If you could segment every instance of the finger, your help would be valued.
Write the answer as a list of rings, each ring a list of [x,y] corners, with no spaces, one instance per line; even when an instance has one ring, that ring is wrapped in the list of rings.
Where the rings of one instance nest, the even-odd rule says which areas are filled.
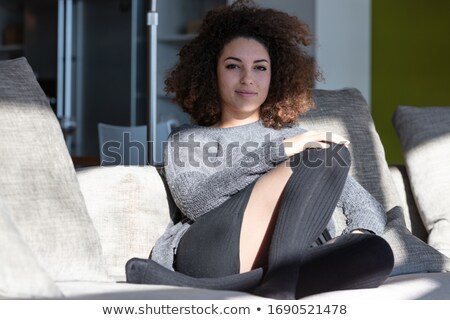
[[[321,135],[322,141],[339,144],[344,144],[348,145],[350,142],[350,141],[339,135],[331,132],[322,132]]]

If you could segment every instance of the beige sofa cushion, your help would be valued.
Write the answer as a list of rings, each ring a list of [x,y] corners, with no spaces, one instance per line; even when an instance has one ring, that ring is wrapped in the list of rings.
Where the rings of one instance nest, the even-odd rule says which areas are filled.
[[[314,97],[317,107],[300,118],[300,125],[310,130],[330,131],[339,134],[351,141],[349,146],[352,157],[352,167],[349,173],[378,200],[386,208],[388,222],[383,236],[391,246],[394,252],[394,267],[391,275],[410,273],[450,271],[450,260],[416,237],[406,228],[403,213],[401,209],[402,202],[392,178],[385,157],[384,149],[374,125],[368,106],[365,100],[357,89],[349,88],[340,90],[314,90]],[[339,225],[345,222],[337,209],[334,216]],[[338,225],[336,230],[342,230],[346,226]]]
[[[39,264],[31,251],[23,240],[8,211],[0,199],[0,298],[59,298],[63,296],[60,290],[55,286],[51,278]]]
[[[169,222],[169,212],[165,190],[161,179],[155,168],[150,166],[141,167],[137,166],[112,166],[110,167],[96,167],[79,170],[77,174],[89,213],[99,234],[108,268],[108,274],[118,280],[125,280],[125,265],[128,260],[134,257],[147,258],[154,244]]]
[[[443,253],[450,257],[450,136],[450,107],[414,107],[402,106],[396,109],[394,117],[394,124],[403,148],[406,166],[411,183],[411,188],[421,216],[425,226],[429,234],[428,243]]]
[[[50,107],[46,98],[25,58],[0,62],[0,196],[10,211],[11,217],[22,235],[25,242],[35,255],[41,265],[54,280],[64,281],[75,280],[107,280],[99,237],[87,213],[71,159],[66,146],[58,121]]]

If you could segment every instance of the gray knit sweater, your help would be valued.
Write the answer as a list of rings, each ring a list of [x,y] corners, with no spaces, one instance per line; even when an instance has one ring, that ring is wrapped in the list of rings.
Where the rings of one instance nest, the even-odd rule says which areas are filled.
[[[186,125],[169,135],[165,158],[166,179],[175,203],[185,216],[194,221],[204,214],[215,208],[270,170],[275,166],[288,158],[284,150],[283,140],[307,131],[297,125],[279,130],[264,127],[260,120],[249,124],[228,128],[217,128],[192,125]],[[379,235],[383,232],[386,222],[384,208],[355,180],[349,176],[337,205],[347,218],[347,226],[342,233],[347,233],[355,229],[368,229]],[[169,224],[164,234],[159,238],[152,251],[151,259],[172,270],[173,260],[179,241],[191,224],[179,222]],[[334,229],[331,223],[328,229]],[[332,236],[337,235],[330,231]]]

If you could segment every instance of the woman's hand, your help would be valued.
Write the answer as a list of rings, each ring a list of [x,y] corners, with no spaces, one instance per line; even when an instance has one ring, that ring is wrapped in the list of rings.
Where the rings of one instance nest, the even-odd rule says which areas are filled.
[[[346,139],[339,135],[329,132],[308,131],[308,132],[288,138],[284,140],[284,146],[286,154],[289,157],[301,152],[309,148],[319,148],[321,149],[329,147],[329,143],[342,144],[348,145],[350,142]]]

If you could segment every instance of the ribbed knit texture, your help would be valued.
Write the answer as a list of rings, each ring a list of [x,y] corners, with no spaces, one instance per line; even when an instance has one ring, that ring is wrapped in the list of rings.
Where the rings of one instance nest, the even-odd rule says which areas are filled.
[[[283,139],[307,132],[299,126],[286,127],[280,130],[264,127],[260,120],[249,124],[228,128],[217,128],[188,125],[183,126],[169,136],[165,159],[165,168],[167,183],[176,204],[189,219],[194,221],[199,217],[215,208],[277,165],[288,158],[285,152],[283,144]],[[355,229],[365,229],[370,230],[377,234],[382,234],[386,223],[386,217],[383,206],[378,202],[352,177],[348,177],[337,206],[342,209],[347,218],[348,223],[343,233],[345,234]],[[168,228],[165,233],[156,244],[151,258],[166,267],[172,269],[173,255],[177,249],[179,240],[187,228],[178,223]],[[306,187],[300,183],[299,187]]]

